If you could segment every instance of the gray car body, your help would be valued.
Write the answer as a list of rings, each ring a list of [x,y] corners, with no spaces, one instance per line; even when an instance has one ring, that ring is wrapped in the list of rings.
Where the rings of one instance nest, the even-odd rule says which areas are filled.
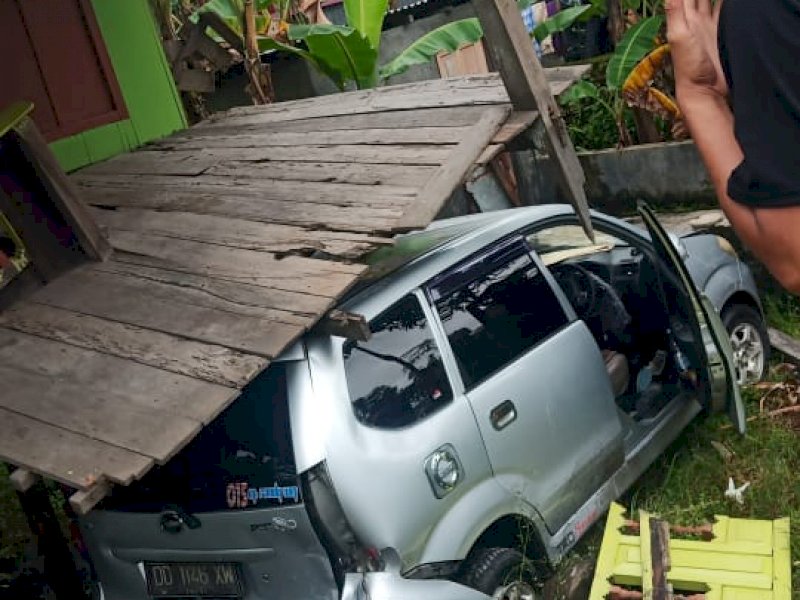
[[[537,378],[546,382],[529,392],[554,398],[541,425],[531,420],[538,442],[530,447],[529,461],[541,478],[524,477],[514,470],[493,469],[491,444],[471,403],[480,402],[475,396],[467,400],[452,354],[443,351],[443,359],[454,389],[454,401],[426,419],[405,429],[388,431],[363,426],[354,416],[345,378],[342,350],[344,339],[311,331],[279,359],[293,363],[288,399],[295,463],[299,474],[324,462],[349,525],[365,545],[385,550],[387,568],[380,572],[347,574],[340,596],[343,600],[422,598],[484,598],[488,597],[448,580],[405,578],[427,565],[462,561],[488,527],[510,517],[524,517],[532,525],[546,559],[556,564],[617,497],[656,459],[703,407],[689,394],[677,398],[652,421],[638,424],[614,406],[609,381],[593,337],[551,280],[571,324],[545,345],[547,351],[531,352],[530,365],[541,378],[524,365],[524,377],[507,383],[521,393]],[[143,561],[173,560],[242,561],[245,555],[276,574],[268,584],[246,574],[247,599],[304,597],[333,598],[338,595],[325,555],[300,507],[227,514],[217,526],[230,530],[256,518],[291,517],[298,525],[290,543],[284,531],[267,531],[261,546],[242,532],[244,553],[215,550],[212,531],[185,531],[180,540],[163,535],[154,551],[151,531],[157,531],[158,515],[137,515],[116,526],[114,513],[97,511],[82,521],[83,529],[108,600],[145,600],[139,564]],[[519,231],[575,218],[571,208],[561,205],[547,205],[451,219],[436,223],[422,234],[449,240],[345,300],[339,307],[371,319],[411,292],[418,294],[429,321],[436,321],[420,290],[424,284],[461,261]],[[758,306],[758,295],[748,268],[722,249],[715,236],[695,236],[677,242],[695,283],[720,311],[736,296]],[[456,449],[465,474],[456,489],[441,500],[433,494],[423,466],[428,456],[445,444]],[[595,212],[592,218],[647,244],[650,236],[625,222]],[[519,450],[519,435],[514,443],[498,438],[496,452]],[[448,342],[441,328],[433,327],[437,344],[444,348]],[[580,406],[575,402],[594,396],[599,400]]]

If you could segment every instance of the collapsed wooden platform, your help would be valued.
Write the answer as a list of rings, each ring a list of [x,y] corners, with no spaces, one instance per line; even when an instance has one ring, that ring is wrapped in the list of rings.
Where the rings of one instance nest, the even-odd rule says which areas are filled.
[[[391,241],[393,234],[428,225],[474,165],[488,161],[536,120],[536,112],[514,112],[499,75],[425,82],[232,111],[140,150],[79,171],[72,179],[114,248],[110,260],[86,264],[60,277],[0,314],[0,370],[5,384],[0,400],[0,458],[80,490],[75,508],[86,511],[106,493],[110,484],[129,484],[174,455],[239,395],[243,387],[334,306],[365,268],[358,257]],[[558,95],[586,70],[580,67],[549,70],[551,91]]]

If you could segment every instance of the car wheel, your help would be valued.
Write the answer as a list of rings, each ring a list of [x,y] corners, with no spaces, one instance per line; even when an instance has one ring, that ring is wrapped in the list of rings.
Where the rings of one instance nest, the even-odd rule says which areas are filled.
[[[518,551],[507,548],[482,548],[475,551],[465,562],[462,568],[461,582],[467,586],[491,596],[495,600],[537,600],[537,595],[532,584],[533,578],[533,572],[525,557]]]
[[[722,314],[722,320],[730,336],[734,355],[734,362],[737,373],[737,382],[741,385],[752,384],[758,382],[765,376],[768,366],[769,353],[770,349],[768,334],[762,318],[758,311],[747,305],[735,304],[725,309]]]

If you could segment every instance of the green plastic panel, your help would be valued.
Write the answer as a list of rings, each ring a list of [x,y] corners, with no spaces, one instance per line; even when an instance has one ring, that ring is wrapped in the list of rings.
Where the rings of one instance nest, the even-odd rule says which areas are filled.
[[[706,600],[791,600],[791,569],[789,539],[790,522],[788,518],[775,520],[736,519],[725,516],[716,516],[713,531],[714,540],[708,541],[670,539],[669,546],[671,567],[667,579],[677,590],[704,592]],[[640,531],[645,536],[623,534],[625,524],[624,507],[613,503],[610,509],[592,588],[590,600],[601,600],[607,597],[613,585],[638,587],[646,592],[648,587],[642,577],[651,574],[648,560],[642,560],[649,532],[645,518],[640,518]]]
[[[130,150],[149,141],[163,137],[187,126],[185,115],[161,43],[154,19],[147,0],[92,0],[95,14],[128,111],[129,120],[102,126],[52,143],[51,147],[65,170],[70,171]]]

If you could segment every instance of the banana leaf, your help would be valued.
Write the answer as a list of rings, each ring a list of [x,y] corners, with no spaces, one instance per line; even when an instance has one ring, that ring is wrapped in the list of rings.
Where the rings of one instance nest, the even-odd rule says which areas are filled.
[[[562,10],[543,21],[536,26],[533,32],[533,37],[539,42],[541,42],[554,33],[562,32],[569,28],[580,17],[585,13],[593,8],[591,5],[583,5],[569,8]]]
[[[405,72],[410,66],[428,63],[440,52],[452,52],[464,45],[474,43],[481,39],[483,32],[477,18],[470,18],[449,23],[432,31],[413,42],[392,60],[379,69],[379,75],[382,80]]]
[[[313,59],[312,63],[331,79],[340,89],[344,89],[348,81],[354,81],[359,89],[374,87],[376,79],[378,52],[360,32],[351,27],[326,24],[314,25],[291,25],[288,31],[289,39],[293,41],[303,41],[308,49],[308,53]]]
[[[600,90],[594,83],[584,80],[578,81],[565,91],[559,98],[559,102],[564,105],[572,104],[580,100],[589,98],[596,99],[600,97]]]
[[[360,33],[376,51],[379,49],[383,22],[388,6],[388,0],[344,0],[344,6],[348,25]]]
[[[608,65],[606,76],[607,86],[612,89],[620,89],[629,75],[641,60],[651,52],[656,46],[656,38],[665,20],[660,16],[655,16],[643,20],[628,31],[618,45]]]
[[[195,23],[201,12],[215,12],[234,32],[243,37],[242,22],[244,7],[243,0],[211,0],[191,15],[190,19]],[[266,34],[270,24],[269,7],[273,4],[273,0],[257,0],[255,5],[256,11],[256,33],[260,35]],[[222,40],[215,31],[211,30],[209,32],[216,41]]]

